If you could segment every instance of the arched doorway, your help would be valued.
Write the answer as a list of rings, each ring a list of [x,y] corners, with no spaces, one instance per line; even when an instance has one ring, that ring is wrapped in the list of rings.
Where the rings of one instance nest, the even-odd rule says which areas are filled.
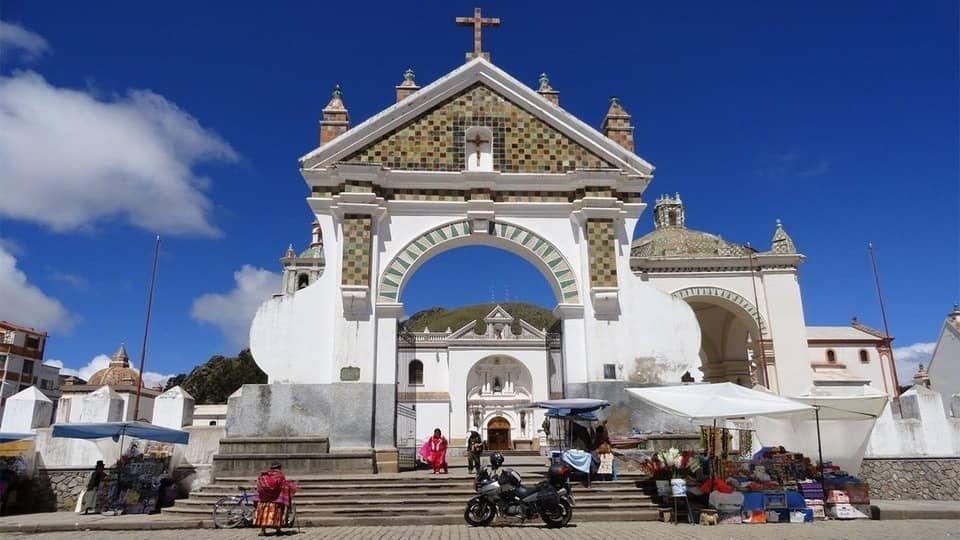
[[[674,296],[684,299],[693,310],[700,328],[701,340],[700,361],[703,381],[712,383],[731,382],[748,387],[758,384],[765,384],[760,351],[761,336],[760,329],[766,327],[758,316],[755,306],[740,295],[728,290],[714,287],[696,287],[673,292]]]
[[[511,432],[511,426],[508,420],[500,416],[491,419],[487,425],[487,446],[490,451],[500,451],[512,449]]]

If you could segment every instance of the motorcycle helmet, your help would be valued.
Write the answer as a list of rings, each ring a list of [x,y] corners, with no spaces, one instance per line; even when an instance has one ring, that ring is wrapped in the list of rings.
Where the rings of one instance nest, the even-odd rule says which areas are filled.
[[[491,455],[489,459],[490,459],[490,463],[493,467],[497,468],[501,466],[504,462],[504,457],[502,453],[496,452]]]

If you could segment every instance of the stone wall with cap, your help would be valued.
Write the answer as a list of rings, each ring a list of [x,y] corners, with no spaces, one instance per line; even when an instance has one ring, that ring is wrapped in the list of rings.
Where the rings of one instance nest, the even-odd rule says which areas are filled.
[[[960,500],[960,457],[947,457],[943,458],[892,458],[864,459],[859,477],[869,484],[871,498],[878,500],[884,499],[945,500]]]

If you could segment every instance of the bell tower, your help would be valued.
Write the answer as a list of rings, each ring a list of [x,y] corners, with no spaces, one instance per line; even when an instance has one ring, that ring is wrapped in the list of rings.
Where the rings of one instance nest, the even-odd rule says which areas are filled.
[[[685,221],[684,206],[678,192],[673,198],[668,195],[663,195],[657,198],[654,209],[654,213],[655,227],[658,229],[670,227],[685,227]]]

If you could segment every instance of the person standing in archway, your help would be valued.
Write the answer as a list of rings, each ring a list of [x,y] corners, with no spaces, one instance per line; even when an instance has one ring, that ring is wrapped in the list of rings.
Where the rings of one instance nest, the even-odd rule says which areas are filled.
[[[478,427],[474,427],[471,431],[467,442],[468,462],[468,469],[471,474],[475,471],[479,474],[480,468],[480,459],[484,447],[482,438],[478,431]]]

